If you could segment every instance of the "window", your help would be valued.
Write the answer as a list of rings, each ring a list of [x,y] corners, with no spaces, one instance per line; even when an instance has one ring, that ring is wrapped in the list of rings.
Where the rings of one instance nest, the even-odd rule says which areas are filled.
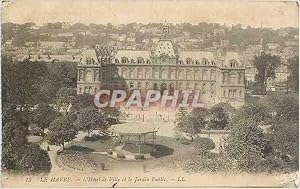
[[[202,73],[202,78],[203,80],[207,80],[207,70],[203,70]]]
[[[144,63],[144,59],[140,57],[137,59],[137,63],[139,64],[143,64]]]
[[[238,65],[236,60],[232,59],[230,62],[230,67],[237,67]]]
[[[142,70],[140,69],[138,69],[137,76],[140,80],[142,77]]]
[[[209,65],[209,61],[205,58],[202,59],[202,64],[205,65]]]
[[[161,71],[162,79],[167,79],[168,78],[168,74],[167,70],[163,70]]]
[[[158,70],[154,70],[154,78],[157,79],[159,78],[159,74]]]
[[[191,80],[192,79],[191,76],[191,70],[187,70],[186,72],[187,78],[187,80]]]
[[[186,64],[192,64],[192,59],[188,58],[186,60]]]
[[[150,60],[148,58],[146,62],[148,64],[150,64]]]
[[[242,97],[242,91],[240,89],[239,94],[239,96]]]
[[[126,78],[126,70],[122,70],[121,77]]]
[[[122,57],[121,60],[122,63],[127,63],[128,61],[129,60],[125,57]]]
[[[146,79],[150,79],[150,70],[146,70],[145,77]]]
[[[183,72],[180,70],[178,73],[178,79],[183,79]]]
[[[210,76],[210,80],[215,80],[216,78],[215,71],[212,70]]]
[[[115,59],[115,63],[119,63],[119,59]]]
[[[130,70],[129,74],[129,78],[132,78],[130,79],[134,78],[134,71],[132,70]]]
[[[92,82],[93,80],[93,76],[91,71],[89,70],[87,70],[86,73],[85,81],[88,82]]]
[[[131,58],[130,63],[134,64],[136,62],[134,61],[136,60],[132,59]]]
[[[225,89],[223,92],[223,96],[226,97],[227,94]]]
[[[141,84],[142,83],[138,82],[138,89],[141,89]]]
[[[131,90],[134,86],[132,82],[130,82],[130,88]]]

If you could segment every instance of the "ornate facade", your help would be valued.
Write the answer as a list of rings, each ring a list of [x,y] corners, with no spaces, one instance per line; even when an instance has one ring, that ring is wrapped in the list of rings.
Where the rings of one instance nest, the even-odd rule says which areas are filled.
[[[78,66],[77,94],[89,93],[94,94],[101,89],[122,89],[127,90],[138,89],[142,91],[146,91],[150,89],[159,90],[186,90],[184,89],[198,90],[209,99],[209,107],[221,102],[229,103],[235,107],[241,107],[244,103],[245,84],[244,86],[245,69],[243,62],[236,52],[226,52],[220,48],[213,52],[199,51],[178,51],[174,46],[171,39],[169,39],[169,26],[164,26],[162,32],[162,37],[158,42],[154,51],[117,50],[97,47],[94,49],[90,49],[84,52]]]

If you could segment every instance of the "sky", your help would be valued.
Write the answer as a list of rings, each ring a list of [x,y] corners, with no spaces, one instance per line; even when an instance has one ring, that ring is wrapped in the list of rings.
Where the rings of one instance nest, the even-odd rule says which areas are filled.
[[[86,24],[94,23],[97,24],[106,24],[109,22],[113,24],[125,24],[134,22],[143,23],[147,23],[152,22],[157,23],[166,21],[173,24],[188,22],[194,24],[201,22],[219,23],[228,25],[241,23],[245,28],[248,24],[252,27],[270,27],[274,28],[289,27],[299,27],[299,9],[295,1],[286,2],[272,1],[239,1],[233,0],[229,1],[187,0],[107,0],[5,0],[6,2],[2,8],[2,22],[10,22],[19,23],[34,22],[40,25],[49,22],[66,22],[75,23],[80,22]]]

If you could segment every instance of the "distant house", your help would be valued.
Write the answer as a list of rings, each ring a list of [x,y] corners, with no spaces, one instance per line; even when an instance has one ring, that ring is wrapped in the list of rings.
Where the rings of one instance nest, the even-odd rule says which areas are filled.
[[[73,33],[74,32],[64,32],[66,33],[61,33],[57,34],[58,37],[62,37],[71,38],[74,36]]]
[[[214,34],[213,32],[214,36],[222,35],[225,34],[225,30],[223,29],[214,29]]]
[[[136,38],[135,37],[131,37],[126,39],[128,40],[126,41],[131,42],[135,42]]]
[[[42,49],[53,49],[57,50],[60,49],[64,49],[66,47],[66,43],[64,42],[60,42],[46,41],[42,41],[40,42],[39,43],[39,48]]]
[[[280,48],[280,45],[276,43],[267,43],[266,46],[269,50],[274,50]]]

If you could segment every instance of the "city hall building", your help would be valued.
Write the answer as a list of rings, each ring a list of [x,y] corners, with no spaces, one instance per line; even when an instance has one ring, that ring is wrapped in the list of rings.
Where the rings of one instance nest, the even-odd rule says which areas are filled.
[[[245,84],[244,86],[245,69],[241,57],[235,52],[227,52],[221,48],[212,52],[192,50],[193,51],[181,51],[176,48],[169,37],[169,28],[166,24],[162,29],[162,35],[156,46],[155,51],[125,50],[116,50],[112,48],[100,47],[96,47],[93,49],[89,49],[84,52],[78,64],[77,94],[81,94],[86,93],[93,94],[102,89],[122,89],[127,91],[138,89],[142,92],[152,89],[157,90],[184,90],[188,89],[193,90],[197,90],[208,99],[210,107],[221,102],[228,103],[237,108],[244,104]]]

